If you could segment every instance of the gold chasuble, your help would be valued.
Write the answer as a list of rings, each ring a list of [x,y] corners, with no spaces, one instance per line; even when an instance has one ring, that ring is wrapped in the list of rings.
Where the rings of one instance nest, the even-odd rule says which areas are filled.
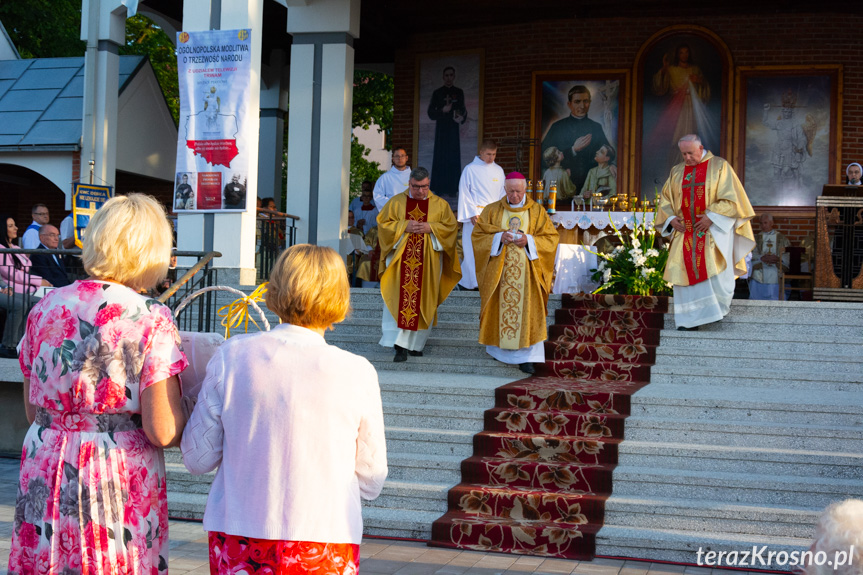
[[[735,244],[742,238],[754,241],[750,220],[755,214],[741,183],[730,165],[724,159],[714,156],[709,150],[697,166],[686,166],[683,162],[672,168],[670,175],[663,188],[660,202],[655,214],[655,228],[661,231],[665,229],[669,218],[677,216],[686,227],[686,233],[674,233],[664,276],[665,280],[677,286],[687,286],[694,285],[718,274],[726,268],[727,264],[710,233],[699,234],[692,228],[698,220],[697,216],[707,211],[735,219]],[[734,264],[734,274],[740,276],[746,273],[745,252],[742,258]]]
[[[475,226],[472,237],[481,302],[479,343],[507,350],[523,349],[547,339],[547,301],[552,285],[554,262],[559,236],[545,210],[531,199],[526,197],[524,207],[512,208],[505,197],[484,209]],[[528,259],[526,249],[512,244],[504,245],[499,256],[491,256],[495,233],[514,229],[517,223],[519,232],[532,235],[539,258],[532,261]]]
[[[457,222],[447,202],[430,192],[426,200],[415,200],[409,197],[408,192],[404,192],[389,199],[378,216],[378,238],[380,249],[379,271],[382,297],[399,328],[411,331],[425,330],[436,323],[436,309],[448,296],[461,277],[460,266],[456,253]],[[444,249],[440,252],[434,251],[431,234],[406,233],[408,220],[430,223],[433,235]],[[387,267],[386,260],[390,255],[392,259]]]

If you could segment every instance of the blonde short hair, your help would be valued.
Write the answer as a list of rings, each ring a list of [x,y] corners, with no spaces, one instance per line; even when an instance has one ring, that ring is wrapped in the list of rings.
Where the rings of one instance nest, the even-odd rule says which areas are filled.
[[[804,560],[803,571],[804,575],[856,575],[860,573],[860,566],[863,561],[863,501],[856,499],[850,499],[839,502],[835,502],[827,507],[819,519],[813,543]],[[822,561],[820,566],[815,555],[823,552],[821,559],[825,558],[833,562],[837,557],[837,552],[844,553],[844,564],[830,565]]]
[[[164,206],[152,196],[136,193],[109,199],[93,216],[86,228],[82,251],[82,261],[86,272],[98,279],[110,279],[121,283],[137,291],[151,288],[166,277],[171,256],[172,240],[172,228],[167,218]]]
[[[330,248],[300,243],[285,250],[274,264],[265,296],[266,306],[284,322],[304,327],[325,328],[344,320],[350,310],[350,289],[345,264],[337,252]]]

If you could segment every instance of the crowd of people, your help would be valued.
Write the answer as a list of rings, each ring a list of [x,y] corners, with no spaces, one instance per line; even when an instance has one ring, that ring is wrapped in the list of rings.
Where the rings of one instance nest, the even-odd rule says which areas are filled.
[[[0,306],[5,312],[0,358],[13,358],[18,357],[16,347],[24,333],[24,320],[31,306],[41,298],[47,288],[67,286],[70,282],[65,256],[43,253],[7,253],[0,254]],[[50,224],[50,213],[46,204],[38,203],[33,206],[31,211],[33,220],[20,236],[20,246],[15,243],[19,236],[19,229],[11,214],[0,214],[0,221],[5,222],[5,232],[0,234],[0,248],[8,250],[56,250],[68,249],[74,245],[73,229],[71,216],[64,218],[59,229]]]
[[[131,194],[110,199],[90,220],[80,257],[88,278],[69,283],[59,259],[5,252],[0,274],[11,294],[53,286],[29,311],[11,307],[3,335],[3,346],[18,347],[24,380],[24,407],[30,426],[23,447],[9,563],[10,574],[166,572],[168,563],[167,484],[163,448],[180,445],[186,467],[197,475],[217,469],[203,519],[208,532],[211,573],[358,573],[362,525],[361,500],[378,497],[388,473],[381,395],[376,371],[366,359],[325,343],[324,333],[350,313],[350,286],[342,257],[332,249],[303,244],[283,250],[271,271],[265,304],[282,322],[270,331],[236,336],[216,348],[201,382],[194,383],[171,309],[142,294],[163,282],[171,264],[173,236],[164,206],[150,196]],[[431,190],[428,169],[408,167],[406,150],[397,147],[392,169],[373,186],[367,185],[350,213],[356,235],[375,238],[367,262],[380,284],[383,307],[381,345],[393,349],[396,363],[422,355],[440,306],[455,288],[480,291],[479,341],[493,358],[531,374],[545,361],[546,320],[558,235],[545,209],[526,195],[526,177],[495,164],[497,145],[488,139],[461,175],[458,214]],[[758,239],[749,225],[754,214],[742,186],[728,163],[706,151],[697,136],[687,134],[678,143],[683,161],[669,174],[656,215],[657,231],[671,240],[666,279],[674,285],[675,320],[680,329],[694,329],[727,314],[735,275],[742,271],[747,252],[781,240],[771,234],[772,218],[763,217]],[[829,507],[812,548],[826,551],[859,542],[863,501]],[[39,203],[22,242],[53,250],[62,243],[64,231],[51,225],[47,208]],[[19,229],[8,215],[1,245],[14,251]],[[783,264],[777,252],[762,261],[760,282],[769,283],[767,266]],[[462,258],[458,253],[459,222],[468,235]]]

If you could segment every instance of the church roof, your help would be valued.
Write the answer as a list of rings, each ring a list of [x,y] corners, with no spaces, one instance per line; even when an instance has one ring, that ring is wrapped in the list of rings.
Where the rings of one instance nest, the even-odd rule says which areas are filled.
[[[66,150],[77,149],[81,142],[82,134],[84,72],[84,57],[72,58],[45,58],[14,60],[0,60],[0,149]],[[121,93],[146,60],[143,56],[119,56],[119,89]]]

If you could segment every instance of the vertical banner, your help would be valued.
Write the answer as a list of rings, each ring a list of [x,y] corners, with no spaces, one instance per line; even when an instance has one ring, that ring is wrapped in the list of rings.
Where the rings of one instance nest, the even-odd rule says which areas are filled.
[[[100,207],[112,197],[112,187],[77,183],[73,183],[72,206],[72,214],[74,229],[75,245],[79,248],[83,247],[84,232],[91,218]]]
[[[174,211],[245,211],[247,207],[248,144],[244,136],[244,128],[248,122],[257,121],[257,111],[252,115],[248,105],[251,74],[251,31],[247,29],[178,32],[177,49],[180,103],[174,206]]]

